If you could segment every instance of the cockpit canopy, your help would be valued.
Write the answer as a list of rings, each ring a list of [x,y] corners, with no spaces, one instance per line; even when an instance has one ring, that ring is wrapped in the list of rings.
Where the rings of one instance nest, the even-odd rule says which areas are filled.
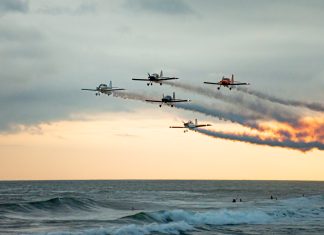
[[[162,99],[167,100],[172,100],[172,97],[169,95],[166,96]]]

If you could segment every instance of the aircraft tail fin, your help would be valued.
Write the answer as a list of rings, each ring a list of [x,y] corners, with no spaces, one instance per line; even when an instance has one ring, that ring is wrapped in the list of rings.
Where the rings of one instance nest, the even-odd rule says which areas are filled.
[[[163,77],[163,71],[161,69],[160,76],[161,77]]]
[[[196,118],[195,121],[195,125],[198,125],[198,122]]]
[[[112,81],[110,81],[109,84],[109,88],[112,88]]]
[[[173,99],[175,99],[175,92],[173,92]]]
[[[234,75],[232,73],[231,82],[234,83]]]

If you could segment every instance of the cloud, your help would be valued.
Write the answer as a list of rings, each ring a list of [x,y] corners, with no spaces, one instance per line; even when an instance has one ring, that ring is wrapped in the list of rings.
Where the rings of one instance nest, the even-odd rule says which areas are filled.
[[[20,91],[9,96],[0,96],[0,106],[1,110],[0,121],[0,132],[5,133],[12,132],[37,130],[37,125],[44,123],[49,123],[54,121],[67,120],[78,120],[82,119],[82,115],[75,115],[78,114],[87,114],[105,112],[130,112],[134,111],[128,107],[126,103],[121,100],[117,100],[112,97],[103,96],[101,97],[96,97],[87,95],[80,90],[76,91],[72,90],[68,91],[64,90],[59,91],[59,90],[47,87],[42,87],[29,90],[24,92]]]
[[[147,11],[155,13],[167,14],[171,15],[184,14],[192,13],[193,11],[187,3],[181,0],[128,0],[124,3],[126,7],[133,11]]]
[[[24,13],[28,12],[29,8],[28,1],[26,0],[1,0],[0,3],[0,14],[12,12],[19,12]]]
[[[37,10],[38,13],[53,15],[77,15],[90,14],[94,14],[96,10],[96,6],[95,3],[83,3],[79,5],[77,4],[76,4],[70,7],[64,6],[45,6]]]
[[[224,75],[234,73],[239,80],[251,82],[253,89],[287,99],[292,96],[296,99],[312,103],[312,100],[323,100],[323,67],[321,62],[324,58],[322,38],[324,31],[321,23],[324,19],[320,2],[316,6],[299,1],[295,4],[285,2],[249,1],[244,6],[237,1],[172,1],[168,0],[154,1],[104,1],[60,0],[54,1],[17,1],[31,7],[27,14],[8,14],[0,20],[0,82],[6,85],[0,86],[0,128],[7,130],[12,125],[31,125],[61,119],[68,119],[76,113],[136,110],[150,105],[138,102],[129,102],[105,97],[95,98],[92,94],[82,93],[80,88],[91,88],[113,79],[114,84],[139,93],[149,91],[155,94],[170,93],[171,89],[167,86],[147,87],[143,84],[131,81],[131,77],[143,76],[148,71],[152,72],[163,69],[166,75],[181,77],[180,82],[194,86],[208,80],[215,80]],[[293,123],[304,114],[295,108],[287,109],[271,102],[237,92],[217,94],[202,97],[201,93],[209,93],[210,88],[203,86],[199,95],[187,91],[192,99],[197,95],[197,102],[193,108],[207,109],[224,118],[238,122],[274,119],[281,122],[285,121]],[[15,1],[0,1],[2,6],[6,3]],[[44,9],[44,14],[40,14],[40,9]],[[192,12],[200,16],[194,18]],[[176,87],[176,92],[183,92]],[[308,35],[319,35],[312,38]]]

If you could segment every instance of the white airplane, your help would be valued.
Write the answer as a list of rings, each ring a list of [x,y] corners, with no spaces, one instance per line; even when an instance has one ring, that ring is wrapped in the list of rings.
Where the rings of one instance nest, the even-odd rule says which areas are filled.
[[[111,80],[108,87],[107,84],[101,84],[97,87],[95,88],[97,89],[82,89],[80,90],[92,91],[96,91],[95,95],[97,96],[101,94],[99,93],[107,94],[108,96],[112,94],[115,91],[126,90],[122,88],[113,87],[112,85],[112,81]]]
[[[160,74],[154,73],[152,74],[148,73],[148,78],[146,79],[142,79],[132,78],[132,80],[139,81],[148,81],[147,86],[152,85],[154,84],[152,83],[160,83],[161,86],[162,84],[162,82],[168,80],[173,80],[178,79],[180,78],[172,77],[164,77],[163,75],[163,71],[161,70]]]
[[[212,82],[205,82],[203,83],[208,84],[219,85],[219,87],[217,89],[219,90],[221,86],[227,87],[231,90],[234,86],[241,85],[250,85],[250,83],[235,82],[234,80],[234,76],[233,73],[231,78],[227,78],[223,76],[221,80],[220,81],[216,83]]]
[[[172,108],[174,105],[174,103],[185,102],[190,102],[189,98],[188,100],[182,99],[176,99],[175,96],[175,92],[173,92],[173,96],[171,97],[170,95],[164,96],[164,93],[161,100],[144,100],[148,102],[153,102],[160,103],[159,107],[162,107],[162,104],[170,105]]]
[[[194,123],[190,120],[187,122],[183,122],[183,126],[170,126],[170,128],[185,128],[187,129],[183,131],[185,132],[183,133],[188,132],[188,130],[192,130],[197,131],[194,129],[201,127],[211,126],[211,124],[198,124],[197,118],[196,120],[195,118],[195,123]]]

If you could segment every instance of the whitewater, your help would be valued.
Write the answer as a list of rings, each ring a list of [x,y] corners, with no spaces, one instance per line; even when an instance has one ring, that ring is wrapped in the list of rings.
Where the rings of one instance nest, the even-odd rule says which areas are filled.
[[[18,181],[0,182],[0,234],[51,234],[55,235],[72,234],[105,234],[109,235],[140,234],[324,234],[324,182],[278,181],[172,181],[119,180],[115,181]]]

